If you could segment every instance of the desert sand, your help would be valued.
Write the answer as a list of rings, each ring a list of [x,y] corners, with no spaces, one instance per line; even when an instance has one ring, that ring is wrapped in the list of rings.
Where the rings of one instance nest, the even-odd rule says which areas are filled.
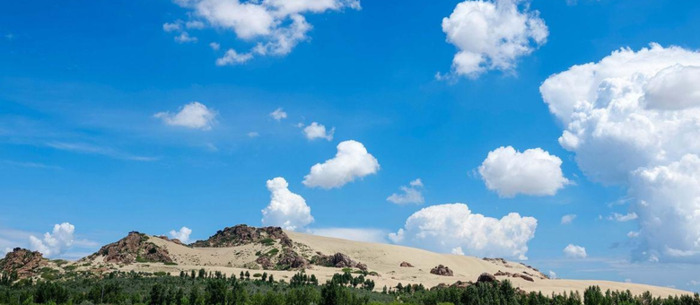
[[[485,260],[481,258],[460,255],[442,254],[414,248],[385,244],[361,242],[319,236],[289,231],[284,232],[297,244],[308,246],[307,253],[320,252],[324,254],[344,253],[353,259],[367,265],[367,270],[379,273],[375,276],[367,276],[376,282],[375,290],[381,290],[384,286],[394,287],[398,284],[422,284],[428,288],[442,284],[450,285],[458,281],[476,281],[480,274],[485,272],[494,274],[500,271],[511,273],[525,274],[534,278],[533,282],[518,278],[499,276],[499,280],[507,279],[522,290],[540,292],[547,295],[576,291],[582,294],[587,287],[598,284],[603,290],[629,290],[636,295],[649,291],[655,296],[665,297],[693,293],[671,288],[637,284],[605,281],[581,280],[549,279],[535,269],[520,263],[501,260]],[[166,272],[176,275],[183,271],[204,269],[211,272],[219,271],[230,276],[238,276],[241,271],[248,271],[252,274],[266,272],[273,275],[276,280],[289,280],[297,271],[263,270],[253,263],[257,257],[256,252],[266,252],[279,245],[246,244],[241,246],[222,248],[192,248],[150,235],[149,241],[166,249],[177,265],[167,265],[160,263],[137,263],[125,265],[112,265],[108,267],[124,271]],[[340,268],[313,266],[305,272],[316,275],[321,283],[331,278],[333,274],[342,272]],[[431,274],[430,269],[441,264],[447,266],[454,272],[454,276],[443,276]],[[92,263],[103,265],[102,258],[97,256]],[[414,267],[399,267],[402,262],[409,262]]]

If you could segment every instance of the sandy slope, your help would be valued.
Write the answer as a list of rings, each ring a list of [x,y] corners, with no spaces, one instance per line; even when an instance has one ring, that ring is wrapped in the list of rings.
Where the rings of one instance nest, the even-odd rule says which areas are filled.
[[[474,257],[434,253],[424,250],[393,245],[359,242],[323,237],[295,232],[286,232],[294,242],[307,245],[314,251],[319,251],[325,254],[332,254],[339,252],[349,255],[352,259],[366,264],[369,271],[376,271],[380,276],[370,276],[376,283],[376,289],[381,290],[383,286],[393,287],[398,284],[421,283],[428,288],[442,283],[451,284],[457,281],[475,281],[481,273],[486,272],[493,274],[500,271],[533,275],[534,283],[518,278],[508,278],[516,286],[527,291],[540,291],[545,294],[560,293],[574,291],[582,292],[587,286],[598,285],[603,289],[620,290],[630,290],[634,295],[648,291],[657,296],[692,294],[689,292],[675,289],[645,285],[604,281],[548,279],[544,278],[538,271],[522,264],[514,262],[487,261]],[[236,275],[254,266],[250,263],[255,260],[257,251],[267,251],[276,246],[250,245],[226,248],[191,248],[158,238],[152,236],[149,240],[168,250],[173,260],[179,264],[171,267],[156,263],[136,264],[117,267],[122,270],[164,271],[176,274],[183,270],[188,271],[203,268],[209,271],[220,271],[230,275]],[[323,282],[335,273],[341,272],[339,268],[330,268],[314,266],[307,273],[316,275]],[[440,264],[447,266],[455,272],[453,277],[429,274],[430,269]],[[273,274],[277,280],[290,278],[295,272],[287,271],[267,271],[268,274]],[[411,263],[413,268],[398,267],[404,261]],[[250,273],[263,273],[262,269]]]

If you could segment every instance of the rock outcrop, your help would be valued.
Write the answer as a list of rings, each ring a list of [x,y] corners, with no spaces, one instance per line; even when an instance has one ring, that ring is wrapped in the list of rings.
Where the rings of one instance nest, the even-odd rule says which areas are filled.
[[[400,267],[414,267],[413,265],[405,261],[403,261],[400,265]]]
[[[228,227],[219,231],[208,239],[194,242],[191,246],[196,247],[230,247],[256,243],[268,244],[278,240],[283,247],[292,247],[293,245],[292,241],[280,227],[266,227],[258,228],[245,225],[237,225],[233,227]]]
[[[445,266],[441,264],[431,269],[430,273],[442,276],[453,276],[453,271],[446,266]]]
[[[478,277],[477,282],[478,283],[489,283],[496,282],[498,281],[496,277],[496,276],[493,275],[488,273],[483,273]]]
[[[116,242],[104,246],[97,252],[87,257],[90,259],[96,259],[102,255],[104,262],[113,263],[131,264],[137,262],[149,262],[174,263],[166,249],[160,247],[153,243],[148,241],[149,237],[147,235],[137,232],[130,232],[126,237]]]
[[[327,267],[346,268],[357,268],[366,272],[367,268],[365,264],[357,262],[351,259],[348,255],[341,253],[336,253],[333,255],[324,255],[320,253],[316,253],[318,254],[312,258],[311,263],[315,265],[323,266]]]
[[[286,270],[291,269],[306,269],[309,265],[309,261],[300,255],[296,252],[288,248],[283,250],[283,253],[281,254],[277,264],[278,269]]]
[[[20,248],[16,248],[12,251],[7,253],[4,259],[0,260],[0,271],[10,275],[14,273],[20,279],[31,277],[37,275],[40,269],[48,265],[48,260],[44,258],[40,252]]]
[[[520,278],[527,281],[534,282],[534,280],[532,276],[528,274],[515,273],[505,272],[499,270],[499,271],[494,274],[497,278],[499,276],[516,278]]]

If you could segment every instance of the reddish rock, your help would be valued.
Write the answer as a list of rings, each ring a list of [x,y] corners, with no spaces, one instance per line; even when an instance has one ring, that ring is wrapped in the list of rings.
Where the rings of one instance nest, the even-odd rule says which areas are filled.
[[[448,267],[441,264],[431,269],[430,273],[442,276],[453,276],[453,271]]]
[[[93,259],[103,255],[103,262],[130,264],[138,261],[145,262],[150,262],[173,263],[173,261],[166,249],[160,247],[153,243],[148,241],[148,236],[138,232],[130,232],[126,237],[116,242],[104,246],[97,252],[87,257]]]
[[[197,241],[192,244],[193,247],[230,247],[262,242],[267,239],[279,241],[284,247],[292,247],[292,241],[280,227],[266,227],[258,228],[245,225],[238,225],[233,227],[228,227],[219,231],[208,239],[201,241]]]
[[[366,272],[367,268],[366,264],[353,261],[348,255],[341,253],[337,253],[333,255],[324,255],[317,251],[317,255],[312,258],[311,263],[315,265],[323,266],[327,267],[346,268],[357,268]]]
[[[13,273],[16,273],[19,279],[31,277],[37,274],[40,269],[48,264],[48,260],[44,258],[40,252],[20,248],[16,248],[12,251],[7,253],[4,259],[0,260],[0,271],[4,272],[9,275]]]
[[[517,278],[521,278],[527,281],[534,282],[534,279],[530,276],[523,274],[513,274],[512,277]]]
[[[275,265],[271,262],[269,257],[267,256],[260,256],[256,259],[256,263],[260,264],[261,265],[263,269],[272,269],[274,266]]]
[[[309,264],[308,260],[307,260],[296,252],[288,248],[283,250],[283,253],[281,254],[277,264],[278,267],[285,270],[290,269],[302,269],[307,268]]]

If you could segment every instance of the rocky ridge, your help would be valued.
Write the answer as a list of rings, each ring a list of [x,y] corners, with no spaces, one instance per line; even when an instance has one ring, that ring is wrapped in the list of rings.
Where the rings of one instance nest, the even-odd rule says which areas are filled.
[[[145,234],[134,231],[129,233],[126,237],[116,242],[104,246],[95,253],[87,257],[89,260],[96,260],[101,258],[103,262],[125,264],[152,262],[160,263],[173,264],[174,262],[167,250],[158,246],[149,240],[149,236]]]
[[[284,247],[293,247],[292,241],[280,227],[265,227],[257,228],[242,224],[232,227],[228,227],[218,231],[208,239],[194,242],[189,246],[196,247],[228,247],[239,246],[254,243],[260,243],[270,245],[277,241]]]
[[[35,276],[39,273],[41,268],[46,267],[49,263],[48,259],[43,258],[42,254],[37,251],[32,251],[20,248],[16,248],[7,253],[4,259],[0,260],[0,272],[10,275],[15,273],[19,279],[21,279]]]

